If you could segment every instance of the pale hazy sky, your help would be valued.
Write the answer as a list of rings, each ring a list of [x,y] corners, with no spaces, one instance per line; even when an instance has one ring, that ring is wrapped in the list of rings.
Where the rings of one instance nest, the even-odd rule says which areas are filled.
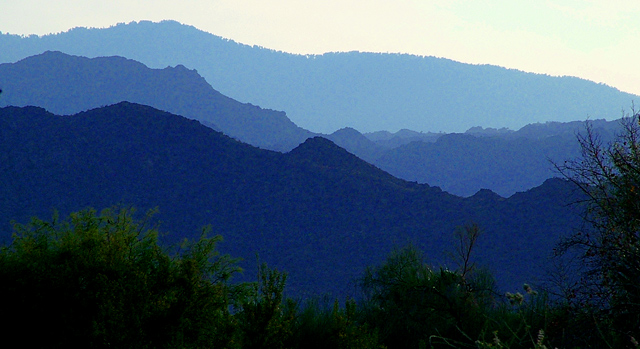
[[[565,0],[483,0],[473,1],[439,0],[189,0],[182,1],[150,0],[55,0],[0,0],[0,31],[4,33],[40,35],[65,31],[74,27],[107,27],[120,22],[172,19],[238,42],[294,53],[322,53],[332,51],[398,52],[441,57],[468,63],[491,64],[528,71],[556,75],[572,75],[607,84],[627,92],[640,94],[640,0],[597,0],[593,1]]]

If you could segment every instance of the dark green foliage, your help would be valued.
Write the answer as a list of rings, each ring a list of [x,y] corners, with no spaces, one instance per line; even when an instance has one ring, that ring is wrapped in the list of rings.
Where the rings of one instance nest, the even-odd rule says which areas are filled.
[[[2,248],[0,255],[0,296],[7,301],[3,307],[3,316],[11,320],[2,327],[2,334],[9,335],[31,327],[37,334],[20,341],[23,345],[31,347],[82,347],[157,348],[161,347],[290,348],[328,347],[339,348],[377,348],[377,335],[356,320],[356,304],[351,301],[342,309],[336,304],[329,312],[310,306],[300,309],[297,302],[284,298],[286,274],[269,268],[264,264],[259,267],[258,282],[231,284],[229,279],[239,271],[236,260],[218,254],[215,244],[221,240],[219,236],[208,238],[205,230],[197,241],[190,242],[185,240],[172,255],[158,245],[158,231],[148,227],[149,217],[142,221],[133,220],[133,210],[103,210],[100,214],[90,209],[71,214],[68,220],[60,221],[56,215],[51,222],[34,218],[28,225],[15,224],[15,232],[11,244]]]
[[[241,348],[379,348],[377,332],[359,321],[361,317],[355,302],[351,300],[346,301],[344,308],[340,307],[337,300],[331,306],[312,299],[304,300],[299,302],[289,298],[284,300],[284,291],[286,274],[269,268],[263,263],[259,269],[258,282],[253,284],[254,288],[250,296],[241,303],[241,308],[236,317],[242,336]]]
[[[478,348],[531,348],[542,349],[550,341],[549,337],[558,340],[562,338],[564,329],[556,327],[554,328],[549,325],[555,317],[556,310],[551,304],[546,293],[533,290],[529,285],[525,284],[522,292],[511,293],[507,292],[502,300],[481,314],[486,321],[475,342]]]
[[[570,343],[568,334],[558,325],[568,319],[560,307],[554,306],[544,292],[539,293],[525,284],[523,293],[508,293],[504,296],[496,293],[491,275],[480,269],[463,267],[474,263],[462,263],[460,270],[435,269],[426,264],[421,252],[414,247],[409,246],[392,253],[384,264],[367,270],[361,282],[365,297],[359,312],[361,319],[379,334],[379,341],[389,348],[543,348],[550,343]],[[464,244],[477,239],[478,228],[474,225],[462,228],[458,231],[464,256],[468,256],[474,244]]]
[[[364,322],[362,310],[354,300],[346,300],[342,308],[336,299],[332,304],[328,297],[320,299],[305,299],[297,314],[289,347],[296,348],[374,348],[385,348],[379,342],[377,329]]]
[[[372,326],[379,329],[381,341],[390,348],[415,348],[422,345],[451,341],[455,343],[464,343],[477,336],[484,323],[483,314],[493,303],[493,290],[491,280],[481,276],[471,277],[458,272],[441,268],[436,270],[426,264],[421,253],[413,247],[409,246],[390,255],[385,263],[377,267],[369,268],[362,279],[361,283],[365,296],[365,317]]]
[[[243,332],[242,348],[284,348],[287,341],[292,334],[292,324],[294,320],[296,308],[290,300],[284,305],[283,295],[286,279],[286,274],[267,267],[264,263],[259,268],[258,281],[254,286],[252,293],[248,299],[241,304],[241,311],[238,315],[240,327]]]
[[[208,238],[204,233],[198,241],[185,243],[180,254],[171,256],[158,246],[158,232],[133,219],[130,210],[106,210],[97,215],[92,209],[71,214],[69,221],[59,221],[56,217],[50,222],[34,219],[27,225],[16,224],[13,242],[2,250],[0,257],[0,297],[4,300],[3,317],[9,320],[3,327],[4,334],[23,332],[25,328],[32,328],[34,335],[21,339],[22,345],[33,347],[196,347],[215,345],[226,346],[234,341],[233,320],[228,309],[230,302],[243,287],[229,285],[229,278],[238,270],[234,261],[217,253],[214,247],[221,237]]]
[[[582,150],[582,158],[567,161],[558,167],[562,173],[578,185],[587,196],[588,210],[584,218],[590,225],[563,242],[561,252],[579,252],[584,272],[582,279],[569,287],[567,301],[577,320],[581,319],[586,333],[596,334],[602,345],[627,346],[640,337],[640,218],[640,114],[632,109],[632,115],[622,118],[622,132],[610,143],[603,143],[592,127],[588,127],[588,133],[579,139]]]
[[[23,344],[33,347],[150,347],[305,348],[418,348],[424,347],[545,348],[546,344],[562,347],[575,344],[588,347],[620,342],[620,337],[611,332],[609,326],[615,322],[585,308],[580,313],[566,304],[552,305],[546,296],[525,285],[524,292],[498,296],[491,275],[477,267],[471,256],[481,231],[476,224],[457,229],[459,270],[434,269],[425,263],[422,252],[411,246],[392,252],[383,264],[367,269],[360,282],[364,296],[360,301],[348,300],[341,307],[338,301],[307,299],[296,301],[285,297],[286,273],[260,265],[257,283],[230,284],[230,279],[238,270],[235,260],[215,252],[220,237],[207,238],[206,229],[197,241],[184,241],[173,254],[158,246],[158,232],[146,226],[148,220],[134,221],[132,210],[106,210],[99,214],[86,210],[71,215],[67,221],[61,221],[56,217],[50,222],[34,219],[27,225],[16,224],[12,243],[0,251],[0,297],[7,300],[2,312],[10,321],[3,329],[7,335],[30,327],[39,334],[23,340]]]

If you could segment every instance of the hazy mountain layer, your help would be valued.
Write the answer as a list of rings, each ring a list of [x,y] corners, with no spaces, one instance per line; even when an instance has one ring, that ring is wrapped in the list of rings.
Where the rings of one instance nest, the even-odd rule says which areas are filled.
[[[568,205],[574,191],[565,181],[552,180],[537,188],[504,199],[485,191],[465,200],[428,186],[399,180],[359,159],[324,138],[312,138],[287,154],[263,150],[238,142],[194,121],[145,106],[125,102],[69,116],[57,116],[35,107],[7,107],[0,109],[0,232],[5,240],[9,235],[11,218],[23,223],[31,216],[49,217],[54,208],[62,214],[89,206],[100,208],[115,204],[132,205],[142,211],[158,206],[159,220],[167,242],[198,235],[203,225],[211,224],[213,232],[224,235],[223,251],[242,258],[250,278],[254,275],[257,253],[261,260],[290,273],[289,291],[293,294],[329,292],[345,295],[352,280],[367,266],[381,261],[391,249],[410,242],[425,250],[432,263],[454,268],[456,264],[444,256],[453,249],[453,232],[456,226],[476,221],[485,231],[476,251],[479,262],[494,271],[503,290],[518,290],[524,282],[534,282],[543,275],[546,259],[559,236],[570,231],[580,223],[574,207]]]
[[[103,57],[91,59],[57,52],[46,52],[11,64],[0,64],[0,87],[4,91],[0,98],[0,106],[23,106],[30,105],[39,106],[58,114],[71,114],[101,106],[127,101],[143,104],[198,120],[235,138],[262,148],[285,151],[295,147],[314,134],[298,127],[288,119],[284,112],[263,109],[253,105],[240,103],[215,91],[196,71],[179,65],[162,69],[151,69],[138,62],[120,57]]]
[[[383,132],[363,135],[352,129],[342,129],[327,137],[351,152],[395,176],[406,180],[438,186],[443,190],[459,196],[470,196],[482,189],[489,189],[504,197],[541,185],[546,180],[559,175],[555,168],[555,164],[561,164],[564,160],[577,158],[581,155],[578,136],[586,131],[586,122],[575,122],[565,123],[551,122],[540,124],[530,124],[517,131],[476,128],[471,129],[463,134],[435,134],[419,133],[406,130],[394,134]],[[606,142],[610,141],[615,133],[621,131],[619,120],[614,121],[594,120],[589,122],[601,141]]]
[[[67,55],[59,52],[48,52],[9,64],[0,64],[0,78],[4,91],[0,98],[0,106],[11,105],[23,106],[30,105],[40,106],[59,114],[69,114],[125,100],[149,105],[198,120],[239,140],[267,149],[289,151],[314,134],[296,126],[282,113],[237,102],[217,92],[196,72],[183,66],[161,69],[150,69],[140,63],[119,57],[87,58]],[[450,193],[463,196],[469,196],[484,188],[492,190],[504,197],[535,187],[557,174],[551,161],[560,162],[579,154],[579,146],[575,136],[585,127],[583,122],[561,123],[530,124],[519,131],[473,128],[462,134],[434,134],[403,130],[393,134],[384,131],[363,135],[353,128],[342,129],[325,136],[352,153],[399,178],[437,186]],[[618,123],[597,120],[593,124],[601,135],[612,135]]]
[[[441,136],[434,142],[414,142],[388,150],[373,163],[392,174],[403,179],[436,185],[450,193],[463,196],[470,196],[483,188],[490,189],[504,197],[538,186],[548,179],[560,175],[555,168],[555,164],[561,164],[566,160],[580,157],[581,152],[577,136],[586,129],[584,123],[576,123],[567,128],[572,132],[558,126],[557,132],[540,126],[536,131],[534,125],[516,132],[487,136],[468,134],[449,134]],[[601,122],[606,128],[599,127],[598,132],[604,140],[609,139],[613,129],[617,128],[617,122]]]
[[[291,120],[303,128],[316,132],[330,133],[345,127],[353,127],[361,132],[394,131],[404,128],[419,131],[462,132],[474,126],[517,129],[529,123],[549,121],[571,121],[592,118],[611,118],[638,97],[604,85],[572,77],[553,77],[486,65],[468,65],[441,58],[406,55],[350,52],[309,56],[295,55],[239,44],[172,21],[157,23],[145,22],[117,25],[107,29],[91,29],[79,28],[55,35],[23,37],[5,34],[0,35],[0,62],[12,62],[48,50],[56,50],[89,57],[118,55],[139,61],[151,67],[160,68],[181,64],[195,69],[223,94],[240,101],[253,103],[269,109],[286,111]]]

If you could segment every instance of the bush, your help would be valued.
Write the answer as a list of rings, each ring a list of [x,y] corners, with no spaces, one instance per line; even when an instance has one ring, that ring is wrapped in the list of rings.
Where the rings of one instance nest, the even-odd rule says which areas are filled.
[[[285,305],[283,297],[287,274],[268,268],[266,264],[259,265],[258,283],[252,285],[252,291],[250,295],[241,305],[241,310],[238,314],[239,323],[243,333],[242,348],[283,348],[292,335],[292,324],[294,320],[296,308],[289,302]]]
[[[294,332],[291,343],[291,348],[339,348],[343,349],[354,348],[385,348],[379,343],[378,330],[365,323],[360,309],[354,300],[346,300],[342,308],[336,299],[331,305],[328,297],[321,299],[307,299],[295,319]]]
[[[27,225],[16,224],[12,243],[0,250],[0,296],[5,302],[3,313],[5,319],[12,319],[3,328],[5,334],[24,333],[25,329],[30,329],[34,335],[23,338],[21,344],[30,347],[195,347],[233,344],[236,336],[233,319],[229,311],[230,300],[243,291],[244,285],[231,286],[228,279],[238,270],[234,260],[217,254],[214,247],[221,237],[208,238],[204,232],[198,241],[184,243],[180,252],[170,255],[158,245],[158,232],[132,219],[133,210],[106,210],[99,214],[91,209],[71,214],[70,219],[61,223],[56,217],[50,222],[34,219]]]
[[[367,323],[378,329],[381,342],[390,348],[416,348],[422,345],[438,343],[454,343],[458,346],[467,343],[473,343],[473,338],[477,338],[484,325],[484,315],[493,302],[493,286],[492,279],[481,272],[475,276],[445,269],[433,269],[425,263],[421,253],[411,245],[392,253],[382,265],[368,269],[360,282],[365,295],[364,311]]]

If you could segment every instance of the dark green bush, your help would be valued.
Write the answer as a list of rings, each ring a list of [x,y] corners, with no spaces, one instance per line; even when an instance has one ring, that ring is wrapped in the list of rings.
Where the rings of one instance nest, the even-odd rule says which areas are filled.
[[[459,272],[443,269],[434,269],[427,265],[419,251],[410,246],[392,253],[384,264],[368,269],[361,281],[361,285],[365,294],[364,312],[367,323],[378,329],[381,342],[390,348],[416,348],[421,345],[431,345],[435,343],[472,343],[484,325],[484,314],[493,302],[493,284],[490,278],[481,277],[481,273],[475,278],[468,274],[466,278]]]
[[[16,225],[12,243],[0,251],[0,297],[6,301],[2,311],[6,320],[4,333],[24,333],[27,328],[34,334],[21,339],[21,345],[28,347],[196,347],[216,345],[227,346],[235,341],[234,320],[229,311],[230,299],[243,290],[243,285],[231,286],[228,280],[238,269],[232,259],[217,254],[214,247],[221,237],[208,238],[204,233],[198,241],[183,244],[180,254],[170,255],[158,245],[158,234],[156,230],[146,228],[143,223],[134,221],[130,210],[106,210],[98,215],[93,209],[71,214],[69,221],[60,222],[56,217],[50,222],[34,219],[27,225]]]

